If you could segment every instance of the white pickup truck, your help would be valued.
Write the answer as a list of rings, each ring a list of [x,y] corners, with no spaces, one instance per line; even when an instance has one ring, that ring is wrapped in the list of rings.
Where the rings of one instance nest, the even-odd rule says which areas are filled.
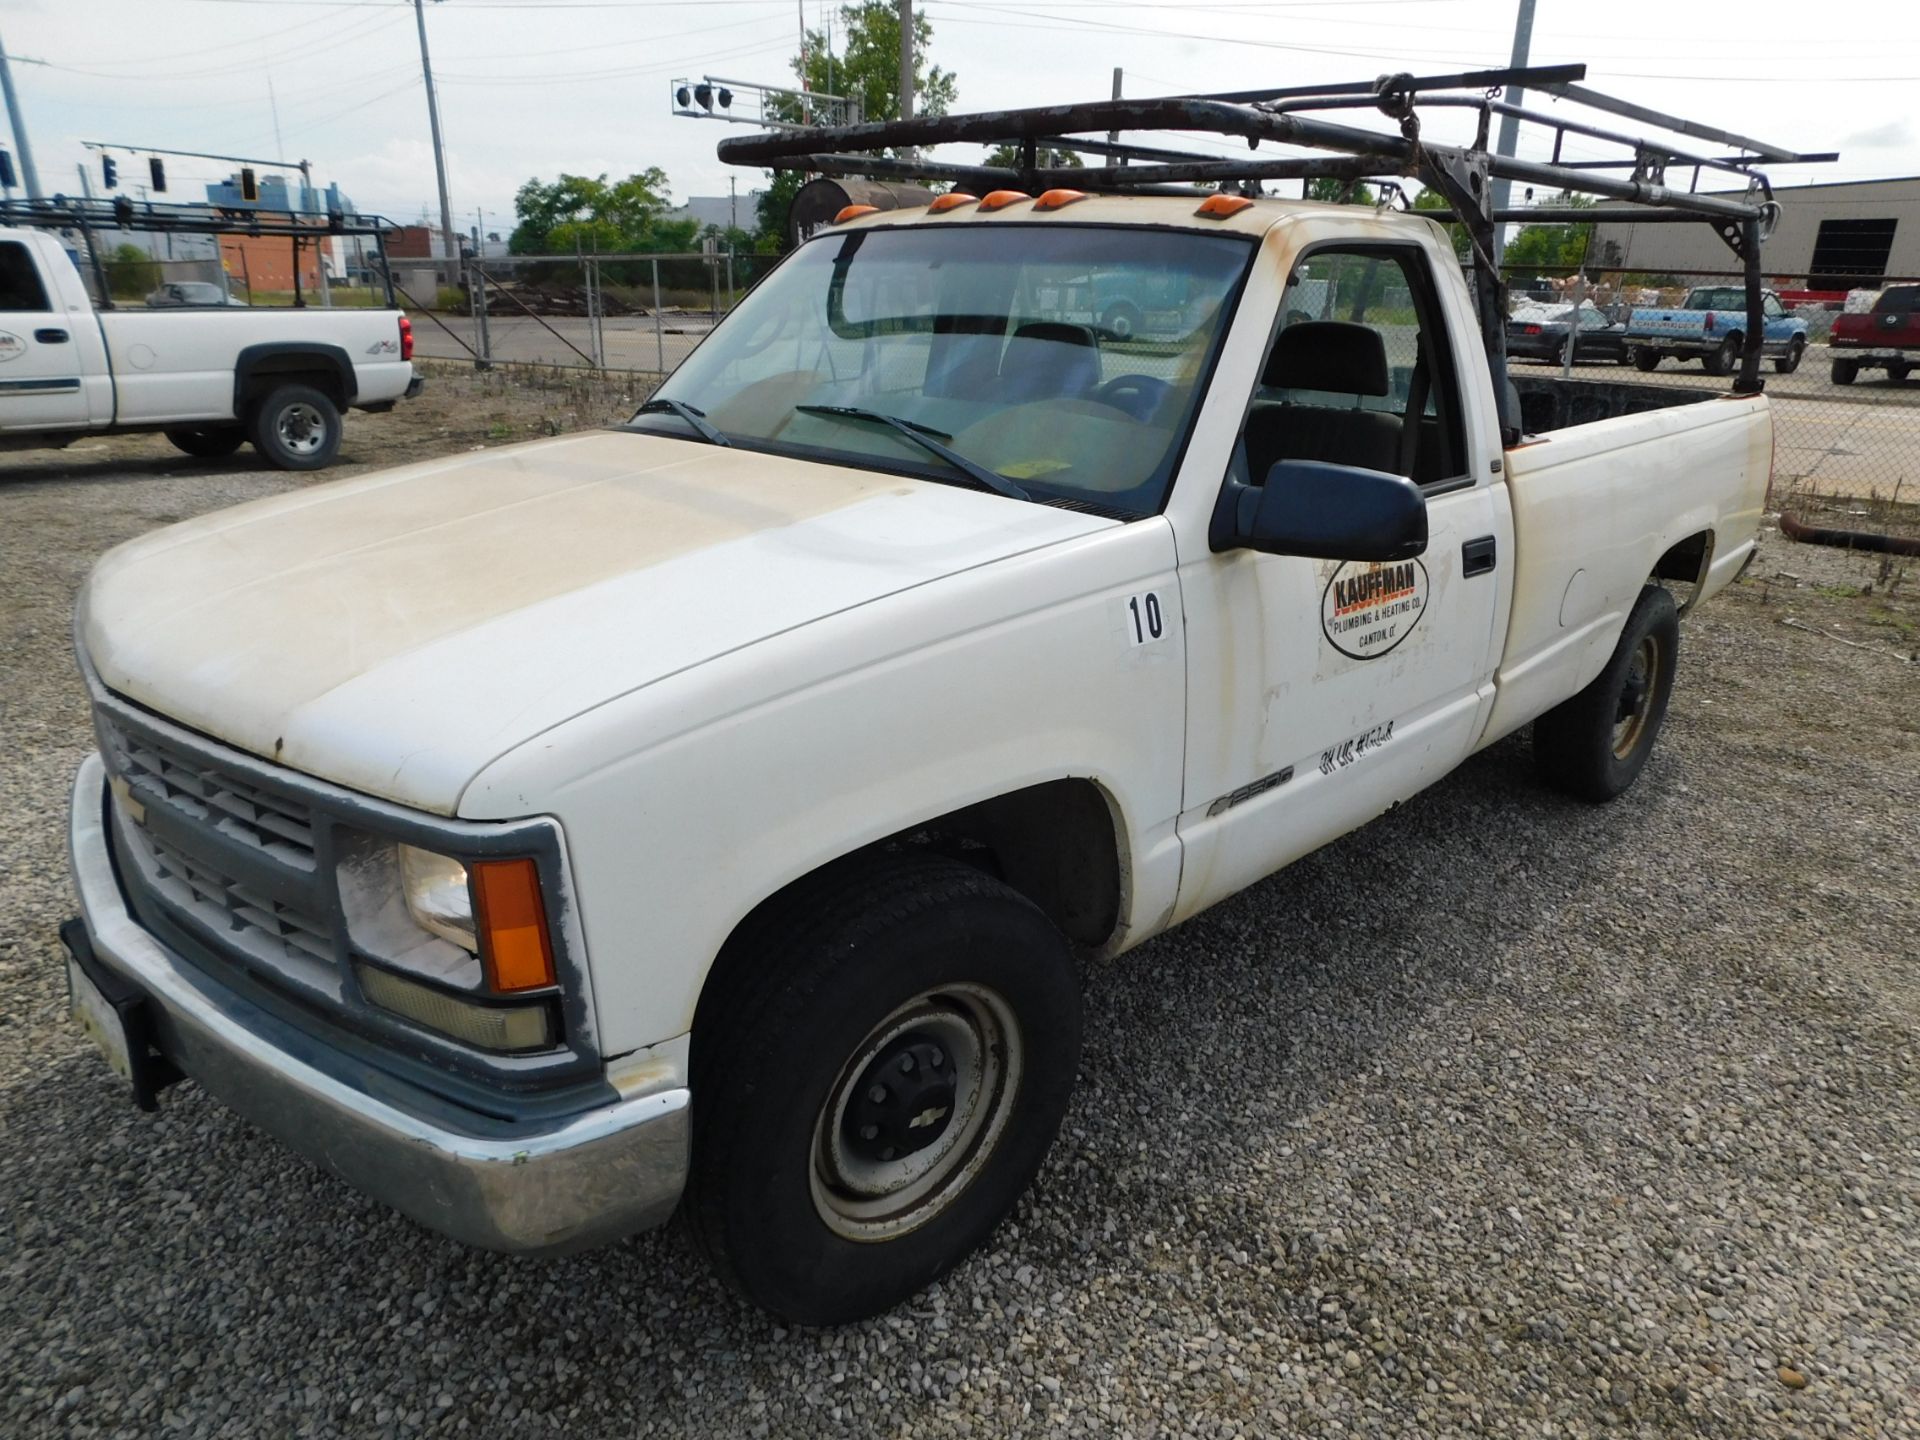
[[[423,381],[413,373],[411,322],[396,310],[349,308],[160,307],[96,308],[74,263],[55,235],[44,229],[0,228],[0,448],[61,448],[86,435],[158,430],[189,455],[211,458],[230,454],[249,440],[268,463],[289,470],[313,470],[331,463],[340,448],[345,410],[382,411],[419,393]]]
[[[325,1167],[430,1226],[478,1245],[538,1253],[603,1242],[683,1211],[700,1246],[743,1294],[796,1321],[841,1321],[892,1305],[964,1257],[1011,1208],[1045,1157],[1074,1085],[1081,1026],[1076,954],[1110,960],[1388,810],[1523,725],[1548,781],[1594,801],[1625,792],[1648,761],[1677,671],[1677,613],[1724,588],[1752,555],[1773,446],[1765,396],[1537,380],[1519,400],[1532,434],[1505,445],[1474,307],[1444,229],[1421,216],[1295,201],[1046,193],[867,215],[825,229],[758,285],[627,425],[376,473],[253,503],[151,533],[104,557],[80,598],[76,634],[99,740],[73,788],[71,854],[83,915],[66,926],[75,1008],[144,1101],[180,1072]],[[1059,315],[1089,273],[1181,292],[1180,321],[1123,336]]]

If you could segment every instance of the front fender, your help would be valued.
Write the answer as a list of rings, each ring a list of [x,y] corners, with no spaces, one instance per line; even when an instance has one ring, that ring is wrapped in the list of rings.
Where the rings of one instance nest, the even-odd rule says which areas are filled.
[[[1170,526],[1156,516],[979,568],[767,638],[599,707],[509,752],[480,773],[461,800],[462,815],[549,813],[560,818],[578,893],[598,1015],[613,1053],[687,1031],[708,968],[734,927],[764,898],[831,860],[948,812],[1052,779],[1089,778],[1109,797],[1123,866],[1120,936],[1143,932],[1170,910],[1177,889],[1185,678],[1184,642]],[[1137,644],[1126,619],[1129,600],[1150,591],[1159,599],[1162,638]]]

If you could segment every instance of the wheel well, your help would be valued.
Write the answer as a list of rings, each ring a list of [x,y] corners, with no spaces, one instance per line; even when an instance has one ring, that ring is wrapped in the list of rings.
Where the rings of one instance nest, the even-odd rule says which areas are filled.
[[[303,344],[249,346],[237,360],[235,378],[235,416],[244,420],[250,407],[281,383],[296,383],[310,386],[329,398],[338,409],[345,410],[358,391],[351,362],[339,347]]]
[[[737,924],[720,952],[724,955],[742,931],[794,891],[813,882],[826,869],[845,866],[862,855],[927,853],[942,855],[980,868],[1027,897],[1074,943],[1094,948],[1109,938],[1119,922],[1122,887],[1119,846],[1114,815],[1105,793],[1090,780],[1063,779],[1032,786],[958,809],[907,828],[802,875],[763,900]]]
[[[1682,617],[1688,613],[1705,582],[1713,551],[1713,531],[1703,530],[1686,537],[1669,547],[1656,563],[1651,579],[1677,582],[1688,587],[1685,592],[1676,594]]]

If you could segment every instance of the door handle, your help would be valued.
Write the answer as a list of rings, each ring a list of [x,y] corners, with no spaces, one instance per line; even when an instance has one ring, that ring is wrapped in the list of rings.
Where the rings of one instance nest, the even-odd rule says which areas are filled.
[[[67,342],[70,337],[66,330],[55,328],[43,328],[35,331],[34,336],[35,340],[41,343],[54,344]]]
[[[1485,536],[1465,541],[1462,546],[1462,577],[1469,577],[1493,572],[1496,565],[1496,536]]]

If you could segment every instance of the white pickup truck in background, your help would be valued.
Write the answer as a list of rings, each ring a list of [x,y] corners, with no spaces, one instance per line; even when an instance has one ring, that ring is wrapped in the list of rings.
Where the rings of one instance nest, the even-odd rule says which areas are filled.
[[[234,306],[96,308],[72,259],[52,233],[42,229],[0,228],[0,448],[60,448],[85,435],[161,430],[180,450],[199,457],[223,457],[250,440],[265,460],[284,469],[313,470],[331,463],[340,448],[345,410],[381,411],[418,392],[423,382],[413,373],[411,328],[407,317],[394,309]]]
[[[998,190],[875,214],[851,206],[766,276],[625,426],[433,461],[260,501],[154,532],[103,557],[81,597],[76,631],[100,745],[74,786],[70,847],[82,914],[64,927],[75,1011],[144,1103],[182,1073],[318,1163],[443,1233],[497,1249],[542,1253],[601,1243],[680,1213],[722,1276],[751,1300],[798,1322],[841,1322],[892,1306],[960,1261],[1011,1209],[1045,1158],[1075,1083],[1082,1025],[1077,961],[1116,957],[1394,807],[1522,726],[1546,781],[1592,802],[1622,795],[1648,764],[1677,675],[1680,615],[1730,583],[1753,554],[1773,450],[1765,395],[1541,379],[1506,389],[1498,286],[1470,292],[1445,227],[1422,214],[1238,196]],[[849,129],[846,147],[1052,135],[1058,109]],[[1077,300],[1088,278],[1180,298],[1154,325],[1112,329]],[[1297,136],[1292,118],[1200,100],[1166,105],[1165,123]],[[1102,102],[1081,119],[1095,133],[1141,117]]]

